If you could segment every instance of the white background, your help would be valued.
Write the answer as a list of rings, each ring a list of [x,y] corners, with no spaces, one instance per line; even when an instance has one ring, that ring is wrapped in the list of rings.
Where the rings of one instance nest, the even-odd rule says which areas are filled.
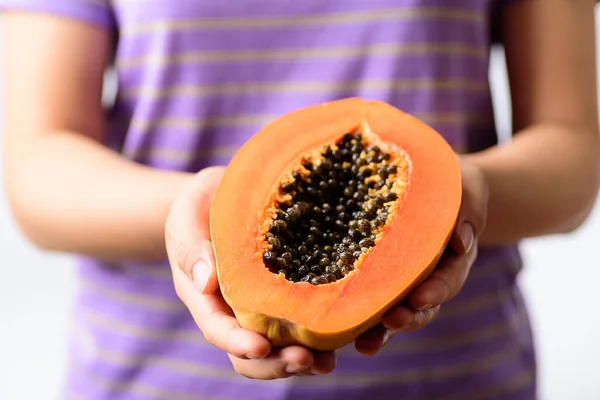
[[[538,347],[541,400],[600,400],[600,313],[597,308],[600,277],[600,258],[597,251],[600,246],[600,206],[595,212],[583,228],[569,237],[550,237],[526,242],[523,247],[527,267],[522,276],[522,283],[530,306]],[[2,188],[0,188],[0,400],[36,400],[57,399],[65,371],[66,336],[68,329],[68,315],[75,287],[72,264],[68,257],[43,253],[33,248],[21,238],[11,219]],[[491,70],[499,128],[502,133],[508,132],[509,111],[504,68],[500,55],[496,54]]]

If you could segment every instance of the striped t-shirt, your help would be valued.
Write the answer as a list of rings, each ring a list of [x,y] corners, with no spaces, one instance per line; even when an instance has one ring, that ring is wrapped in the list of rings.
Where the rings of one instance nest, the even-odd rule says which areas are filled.
[[[193,171],[212,165],[226,165],[236,150],[269,120],[299,107],[349,96],[383,100],[421,118],[441,133],[458,153],[477,151],[497,144],[488,75],[493,12],[503,5],[497,0],[0,0],[0,6],[55,13],[100,26],[118,35],[115,64],[120,90],[108,114],[108,145],[127,158],[162,169]],[[337,368],[331,375],[266,381],[249,380],[235,374],[225,353],[207,343],[175,293],[168,264],[117,263],[109,265],[92,259],[81,259],[79,267],[81,283],[77,301],[70,373],[65,387],[68,399],[199,399],[222,400],[345,399],[452,400],[491,399],[530,400],[535,398],[535,359],[527,312],[515,279],[521,266],[517,247],[483,248],[462,293],[442,308],[439,318],[421,331],[397,335],[375,358],[362,357],[350,346],[339,351]]]

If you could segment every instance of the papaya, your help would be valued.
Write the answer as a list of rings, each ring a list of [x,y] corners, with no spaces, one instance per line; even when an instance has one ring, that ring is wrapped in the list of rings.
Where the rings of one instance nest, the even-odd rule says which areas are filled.
[[[276,347],[297,344],[317,350],[337,349],[351,343],[361,334],[380,323],[384,313],[407,297],[414,288],[430,275],[443,253],[456,223],[462,195],[460,168],[456,154],[439,133],[418,119],[386,103],[358,98],[346,98],[299,109],[274,120],[250,138],[236,153],[228,165],[211,205],[210,228],[221,293],[242,327],[261,333]]]

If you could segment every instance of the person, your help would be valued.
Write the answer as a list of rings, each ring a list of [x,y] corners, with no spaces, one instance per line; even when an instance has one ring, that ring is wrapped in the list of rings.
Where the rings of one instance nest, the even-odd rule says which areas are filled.
[[[597,197],[600,175],[595,69],[593,0],[531,0],[390,0],[218,1],[0,0],[4,15],[5,125],[5,182],[14,217],[26,238],[44,250],[77,253],[79,281],[65,397],[93,399],[420,399],[536,399],[535,351],[526,308],[517,280],[522,267],[517,245],[524,238],[571,232],[584,222]],[[351,96],[383,100],[427,122],[444,136],[460,157],[463,182],[463,199],[458,222],[442,262],[430,277],[383,317],[383,322],[343,349],[320,353],[298,345],[275,349],[262,335],[241,328],[219,292],[208,226],[209,207],[225,166],[236,150],[269,120],[298,108]],[[488,74],[490,47],[496,38],[504,44],[511,92],[514,136],[508,143],[498,144]],[[106,71],[114,71],[118,88],[112,102],[103,80]]]

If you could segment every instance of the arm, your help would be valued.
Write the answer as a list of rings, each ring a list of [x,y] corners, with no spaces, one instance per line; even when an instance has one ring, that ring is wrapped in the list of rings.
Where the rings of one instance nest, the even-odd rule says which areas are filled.
[[[4,151],[6,188],[15,219],[30,241],[43,249],[81,253],[109,259],[146,259],[165,258],[164,225],[168,211],[177,193],[189,178],[188,174],[157,171],[128,161],[104,147],[104,118],[101,102],[103,72],[109,56],[109,33],[100,28],[60,18],[26,13],[9,13],[4,17],[5,123]]]
[[[600,159],[596,88],[594,12],[595,0],[530,0],[516,2],[506,10],[503,23],[504,40],[511,91],[515,136],[511,143],[467,156],[469,160],[479,166],[487,177],[490,188],[489,211],[486,229],[480,239],[480,244],[499,244],[536,236],[569,232],[580,226],[591,210],[598,192],[600,177]]]

